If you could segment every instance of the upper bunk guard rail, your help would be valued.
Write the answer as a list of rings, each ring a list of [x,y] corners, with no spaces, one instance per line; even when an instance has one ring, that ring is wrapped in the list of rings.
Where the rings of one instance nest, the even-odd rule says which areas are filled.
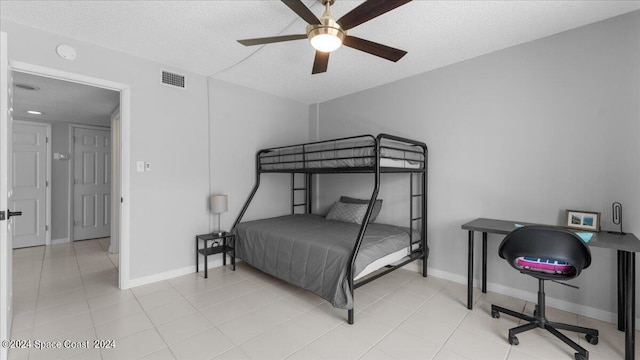
[[[427,224],[427,180],[428,150],[425,143],[388,134],[380,134],[376,137],[369,135],[355,136],[343,138],[261,150],[256,155],[256,182],[248,198],[235,221],[231,231],[233,232],[244,216],[259,187],[261,173],[292,173],[292,212],[297,205],[294,201],[295,190],[302,190],[302,188],[297,189],[295,185],[295,173],[301,173],[305,174],[306,209],[307,213],[311,213],[312,174],[329,173],[374,173],[374,187],[361,225],[348,262],[347,277],[350,292],[353,299],[355,287],[370,281],[366,279],[355,284],[354,277],[355,261],[363,240],[379,191],[381,173],[394,173],[409,172],[411,180],[410,201],[412,210],[410,216],[410,245],[409,249],[410,259],[402,263],[402,265],[417,259],[423,259],[423,276],[427,277],[427,263],[428,253],[426,228]],[[330,159],[307,160],[308,146],[326,143],[333,143],[355,139],[373,139],[373,153],[370,157],[376,159],[371,166],[366,166],[338,168],[308,168],[305,161],[313,161],[334,160]],[[384,139],[416,146],[422,148],[417,153],[423,154],[422,168],[381,167],[381,144]],[[303,168],[283,169],[261,169],[261,157],[269,152],[293,147],[302,147],[303,160],[299,161],[303,163]],[[411,247],[412,243],[412,223],[417,220],[421,221],[420,232],[420,247],[414,251]],[[413,176],[416,172],[421,178],[421,185],[420,194],[413,194]],[[415,197],[421,197],[420,216],[416,218],[413,217],[413,201]],[[354,319],[354,308],[348,310],[348,322],[353,325]],[[399,267],[393,267],[383,273],[391,272]],[[290,156],[295,154],[284,154],[281,156]],[[374,277],[383,276],[379,274]]]
[[[279,161],[274,163],[264,163],[264,165],[270,165],[287,164],[305,162],[318,162],[338,160],[358,159],[362,159],[373,158],[373,155],[356,155],[352,156],[334,157],[327,159],[311,159],[283,161]],[[389,156],[383,156],[387,159],[398,160],[406,160],[406,158],[397,157]],[[410,161],[424,163],[424,160],[417,159]],[[284,155],[276,155],[279,157],[285,156],[289,157],[295,154],[286,154]],[[322,152],[330,151],[326,150]]]
[[[383,159],[404,162],[394,166],[382,166],[382,172],[408,172],[424,172],[426,167],[426,143],[387,134],[380,134],[377,138],[370,135],[354,136],[295,145],[276,147],[261,150],[258,160],[258,171],[276,173],[346,173],[375,172],[375,163]],[[385,153],[381,149],[392,150]],[[352,151],[351,155],[344,152]],[[347,161],[353,161],[347,165]],[[364,160],[362,164],[358,162]],[[326,165],[330,163],[334,165]]]
[[[286,156],[309,154],[319,153],[333,151],[349,150],[374,148],[376,146],[373,144],[369,145],[349,146],[343,147],[339,147],[328,149],[310,150],[306,150],[307,145],[288,146],[284,147],[275,148],[267,149],[269,153],[291,148],[292,149],[298,148],[302,147],[303,151],[299,152],[293,152],[282,154],[279,153],[267,155],[263,155],[262,158],[268,158]],[[407,149],[385,145],[382,145],[381,148],[401,151],[405,152],[409,152],[418,154],[422,154],[424,152],[420,151],[411,149]],[[326,141],[326,143],[334,142],[333,141]],[[365,157],[373,157],[371,156],[362,156]]]

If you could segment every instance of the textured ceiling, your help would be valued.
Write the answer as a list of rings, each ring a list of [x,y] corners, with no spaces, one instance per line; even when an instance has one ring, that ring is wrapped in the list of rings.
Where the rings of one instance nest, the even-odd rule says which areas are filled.
[[[13,1],[1,0],[0,5],[1,18],[13,21],[204,75],[307,103],[320,102],[397,80],[484,54],[639,9],[640,1],[414,1],[350,30],[348,34],[409,51],[397,64],[343,46],[331,54],[327,73],[311,75],[314,52],[307,40],[301,40],[255,47],[245,47],[237,43],[237,39],[304,33],[306,23],[280,1]],[[337,19],[363,1],[337,0],[331,10]],[[318,17],[324,9],[317,1],[304,1]]]
[[[18,72],[14,72],[13,77],[14,84],[26,84],[40,88],[35,91],[25,90],[14,86],[13,99],[14,110],[13,114],[14,118],[39,120],[62,121],[84,124],[110,126],[110,114],[119,106],[119,92],[75,83]],[[27,113],[28,109],[42,112],[42,115],[32,115]]]

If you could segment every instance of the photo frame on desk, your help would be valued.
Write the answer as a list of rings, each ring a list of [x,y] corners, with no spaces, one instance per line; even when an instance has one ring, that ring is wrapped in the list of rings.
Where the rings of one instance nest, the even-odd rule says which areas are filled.
[[[566,216],[567,220],[566,226],[567,228],[590,231],[596,232],[600,231],[600,212],[595,212],[576,210],[572,210],[566,209]]]

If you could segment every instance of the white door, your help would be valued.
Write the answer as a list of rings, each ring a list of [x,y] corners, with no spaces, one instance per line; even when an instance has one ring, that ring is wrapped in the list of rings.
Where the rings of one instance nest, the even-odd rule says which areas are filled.
[[[12,178],[11,174],[10,157],[11,143],[10,139],[11,123],[12,96],[10,92],[11,86],[11,75],[8,64],[7,48],[7,36],[6,32],[0,32],[0,211],[4,212],[4,219],[0,220],[0,342],[9,339],[12,315],[12,258],[11,254],[12,248],[11,222],[14,218],[6,219]],[[0,346],[0,360],[6,360],[8,353],[6,346]]]
[[[111,178],[111,131],[93,128],[74,127],[74,204],[73,208],[74,214],[74,232],[73,237],[74,241],[88,239],[106,237],[110,236]]]
[[[18,248],[45,245],[47,236],[47,178],[48,140],[49,126],[42,124],[15,121],[12,125],[13,142],[12,147],[13,195],[10,204],[12,210],[22,212],[21,216],[15,219],[13,226],[13,249]]]

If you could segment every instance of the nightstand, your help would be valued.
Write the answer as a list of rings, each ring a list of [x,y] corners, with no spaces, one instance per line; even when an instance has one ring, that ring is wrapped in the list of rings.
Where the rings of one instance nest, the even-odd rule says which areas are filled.
[[[196,237],[196,272],[199,272],[199,254],[204,255],[205,278],[208,278],[208,256],[211,255],[221,253],[223,254],[223,265],[226,265],[226,261],[227,253],[230,253],[232,269],[235,271],[235,260],[234,233],[223,232],[221,233],[217,233],[197,235]],[[199,241],[204,241],[204,247],[200,249]]]

